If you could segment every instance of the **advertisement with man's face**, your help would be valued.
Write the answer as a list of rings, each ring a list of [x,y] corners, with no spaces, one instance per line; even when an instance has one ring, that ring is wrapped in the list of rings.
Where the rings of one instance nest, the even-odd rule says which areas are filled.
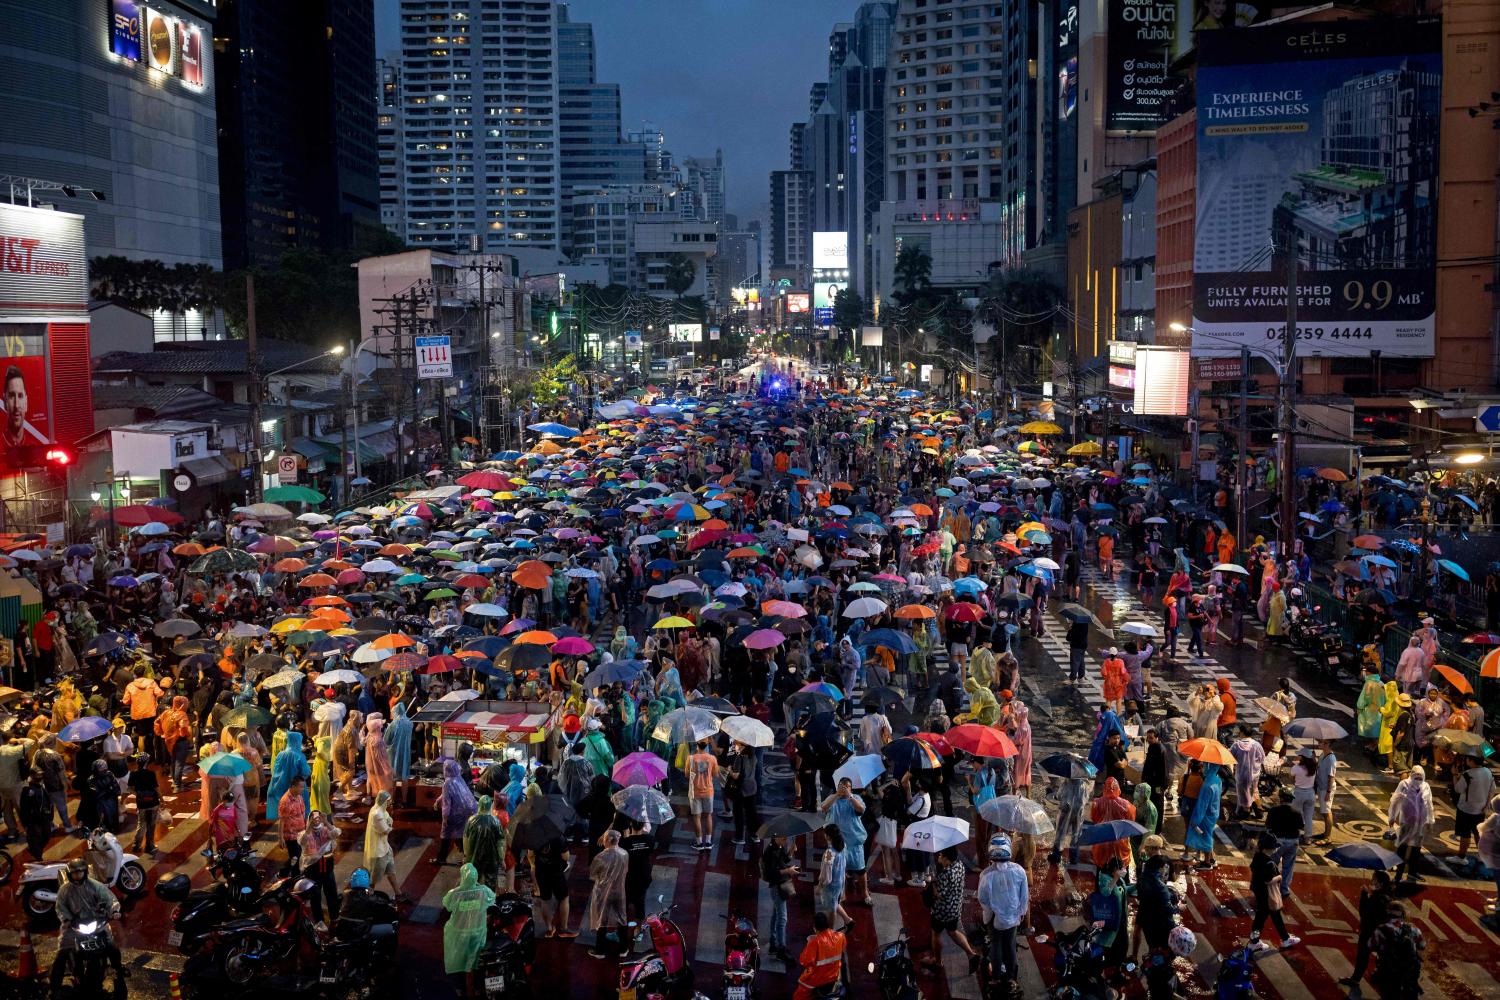
[[[19,356],[15,357],[0,357],[0,375],[3,379],[3,427],[0,431],[0,477],[15,475],[21,470],[16,453],[19,449],[48,443],[50,425],[48,412],[45,357],[39,356]]]

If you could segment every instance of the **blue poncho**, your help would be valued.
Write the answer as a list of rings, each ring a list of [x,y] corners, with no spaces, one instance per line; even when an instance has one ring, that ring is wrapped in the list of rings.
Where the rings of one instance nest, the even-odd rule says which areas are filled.
[[[269,821],[277,821],[279,817],[279,800],[290,787],[294,778],[301,777],[305,781],[311,776],[311,769],[302,749],[303,737],[300,732],[291,731],[286,733],[286,749],[277,753],[273,761],[270,781],[267,789],[266,816]],[[304,786],[303,796],[305,807],[309,799],[308,788]]]
[[[1104,766],[1104,758],[1103,751],[1110,732],[1118,732],[1122,740],[1122,746],[1127,750],[1130,745],[1130,739],[1125,733],[1116,713],[1112,710],[1106,709],[1100,715],[1095,736],[1088,758],[1090,763],[1102,770]]]
[[[411,740],[413,724],[407,715],[405,704],[398,702],[393,708],[393,719],[385,729],[384,737],[394,775],[399,780],[406,780],[410,777],[411,761]]]
[[[1189,850],[1208,853],[1214,852],[1214,833],[1220,813],[1222,790],[1222,781],[1217,764],[1205,764],[1203,782],[1184,839],[1184,846]]]

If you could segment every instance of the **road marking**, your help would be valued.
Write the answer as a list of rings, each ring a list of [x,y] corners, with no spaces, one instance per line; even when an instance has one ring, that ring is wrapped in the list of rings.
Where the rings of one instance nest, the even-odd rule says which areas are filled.
[[[872,906],[871,911],[877,948],[884,943],[895,940],[903,929],[904,924],[898,895],[891,893],[876,893],[871,895]]]
[[[977,977],[969,972],[969,964],[967,956],[945,932],[942,936],[942,967],[946,978],[948,996],[954,1000],[980,1000]],[[895,939],[882,937],[877,943],[877,947],[882,947]],[[1018,942],[1025,939],[1018,936]]]
[[[652,865],[652,882],[646,897],[645,910],[646,914],[669,910],[674,903],[676,886],[682,870],[676,865]],[[634,943],[633,950],[637,953],[644,953],[653,947],[650,934],[643,923]],[[652,895],[650,889],[656,890],[656,896]]]
[[[763,933],[760,962],[762,967],[767,971],[779,974],[786,972],[786,968],[780,959],[771,950],[770,930],[774,905],[773,894],[774,890],[767,884],[759,884],[756,925],[758,934]]]
[[[1483,966],[1470,962],[1454,962],[1445,966],[1453,975],[1470,988],[1480,997],[1500,997],[1500,984]]]
[[[1288,678],[1291,688],[1298,694],[1299,698],[1304,699],[1325,708],[1341,712],[1353,719],[1356,713],[1354,709],[1337,701],[1326,701],[1317,697],[1309,692],[1294,680]]]
[[[1312,998],[1313,994],[1301,981],[1284,956],[1278,951],[1268,951],[1260,953],[1255,962],[1256,969],[1275,989],[1278,995],[1284,1000],[1302,997]]]
[[[699,963],[720,965],[724,963],[725,952],[723,936],[730,899],[731,879],[729,875],[716,872],[706,872],[703,877],[702,890],[697,901],[698,909],[698,919],[694,955],[694,960]]]

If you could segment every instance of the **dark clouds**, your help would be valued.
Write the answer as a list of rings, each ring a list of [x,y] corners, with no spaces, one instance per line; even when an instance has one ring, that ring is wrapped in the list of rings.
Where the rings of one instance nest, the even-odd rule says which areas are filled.
[[[788,125],[807,116],[807,92],[813,81],[826,79],[828,34],[836,22],[852,19],[859,0],[575,0],[568,4],[570,19],[594,24],[600,81],[620,83],[626,128],[650,121],[662,129],[675,156],[711,156],[717,147],[725,151],[729,209],[745,222],[765,216],[770,170],[786,168]],[[379,53],[397,48],[397,0],[376,0]]]

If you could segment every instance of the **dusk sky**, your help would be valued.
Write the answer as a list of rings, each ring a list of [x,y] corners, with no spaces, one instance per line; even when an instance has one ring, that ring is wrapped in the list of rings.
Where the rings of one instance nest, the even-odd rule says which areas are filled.
[[[599,80],[621,84],[624,123],[628,129],[647,119],[663,129],[674,156],[712,156],[716,147],[724,148],[729,211],[739,216],[741,225],[765,215],[770,171],[787,167],[787,130],[794,120],[805,120],[808,89],[813,82],[826,79],[827,37],[834,23],[852,18],[859,0],[575,0],[568,5],[570,20],[591,22],[595,27]],[[381,55],[397,48],[398,0],[377,0],[377,52]]]

